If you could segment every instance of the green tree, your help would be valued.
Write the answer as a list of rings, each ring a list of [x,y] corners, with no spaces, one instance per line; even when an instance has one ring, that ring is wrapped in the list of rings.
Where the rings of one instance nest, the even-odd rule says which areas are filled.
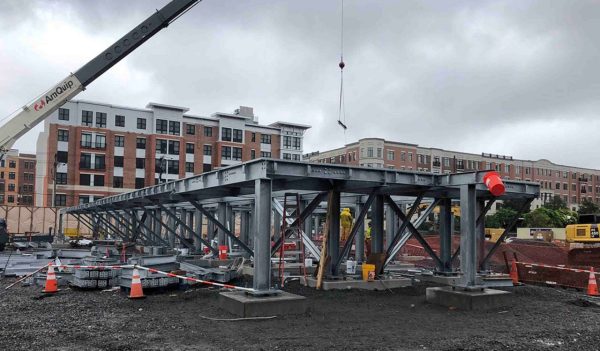
[[[493,215],[486,216],[486,227],[491,228],[503,228],[510,224],[511,221],[516,217],[518,213],[515,209],[508,207],[503,207],[498,209]]]
[[[552,227],[553,223],[552,218],[544,211],[539,211],[543,208],[539,208],[525,215],[525,222],[527,227]]]
[[[522,207],[523,206],[523,202],[522,200],[508,199],[506,200],[502,200],[502,204],[500,207],[504,208],[508,208],[518,212]],[[524,212],[527,213],[531,210],[527,207]]]
[[[569,224],[577,223],[578,217],[577,213],[566,208],[552,209],[545,207],[541,207],[525,215],[525,224],[529,227],[553,227],[562,228]]]
[[[543,207],[554,210],[564,209],[568,209],[566,202],[559,196],[553,196],[551,200],[543,205]]]
[[[584,199],[581,203],[577,212],[580,214],[595,214],[599,212],[600,212],[600,207],[596,204],[594,202],[587,200],[589,199]]]

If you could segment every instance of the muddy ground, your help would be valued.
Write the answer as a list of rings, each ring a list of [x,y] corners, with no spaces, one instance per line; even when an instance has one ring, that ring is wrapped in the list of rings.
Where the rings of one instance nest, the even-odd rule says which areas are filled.
[[[355,291],[321,292],[291,283],[286,290],[308,297],[311,311],[305,315],[280,317],[261,321],[211,321],[201,317],[232,318],[236,317],[218,308],[216,289],[198,288],[185,291],[178,290],[148,296],[145,300],[130,300],[120,291],[105,292],[64,289],[56,295],[42,298],[38,287],[15,287],[7,291],[3,288],[14,279],[5,279],[0,282],[0,350],[323,350],[327,349],[360,350],[548,350],[556,349],[595,350],[600,349],[600,308],[577,302],[582,293],[559,289],[533,286],[521,287],[514,292],[514,307],[484,312],[467,312],[426,304],[424,294],[425,285],[379,292]]]

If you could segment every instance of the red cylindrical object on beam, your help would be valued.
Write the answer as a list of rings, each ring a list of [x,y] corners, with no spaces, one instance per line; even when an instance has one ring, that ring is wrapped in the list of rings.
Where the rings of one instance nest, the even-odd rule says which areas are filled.
[[[483,180],[484,183],[491,193],[495,196],[502,196],[505,192],[505,186],[502,181],[499,174],[495,171],[490,171],[484,175]]]

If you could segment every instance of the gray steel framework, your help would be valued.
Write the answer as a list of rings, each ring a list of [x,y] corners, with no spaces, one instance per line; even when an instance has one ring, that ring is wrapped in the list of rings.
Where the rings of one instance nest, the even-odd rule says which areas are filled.
[[[428,249],[442,272],[451,270],[451,256],[447,238],[449,234],[450,200],[460,200],[462,214],[461,264],[464,287],[477,285],[475,277],[480,260],[485,261],[477,251],[476,212],[480,217],[488,208],[477,210],[478,202],[495,200],[482,181],[485,171],[440,175],[384,169],[379,169],[265,159],[259,159],[199,175],[101,199],[95,202],[63,209],[60,214],[125,214],[129,211],[148,211],[148,217],[162,218],[153,211],[160,210],[175,213],[194,211],[219,230],[220,241],[227,237],[241,249],[253,255],[255,273],[253,286],[257,291],[268,293],[271,288],[271,225],[274,199],[282,197],[285,192],[298,191],[307,205],[301,213],[305,222],[319,211],[328,192],[333,192],[334,207],[337,211],[342,203],[361,208],[358,223],[350,232],[353,239],[362,233],[361,223],[370,207],[372,225],[372,253],[388,253],[393,256],[410,235],[423,243],[423,238],[417,229],[427,215],[414,220],[412,210],[424,200],[431,204],[425,212],[429,213],[439,203],[445,209],[439,212],[443,218],[442,234],[446,244],[439,257]],[[528,202],[539,195],[539,184],[505,180],[506,192],[500,199],[521,199]],[[391,241],[384,244],[384,206],[385,202],[400,221]],[[180,244],[189,244],[185,238],[187,231],[196,238],[202,237],[202,226],[182,224],[179,220],[177,229],[166,228],[174,238],[180,238]],[[336,240],[330,240],[331,263],[328,275],[337,275],[339,264],[348,254],[348,247],[340,248]],[[240,231],[249,230],[239,238],[230,230],[234,224],[228,224],[227,212],[248,213],[248,221],[243,219]],[[396,203],[399,196],[413,203],[412,209],[406,215]],[[335,215],[330,230],[330,239],[339,236],[339,216]],[[139,226],[152,230],[136,217],[129,230],[133,227],[134,236],[142,232]],[[158,224],[153,228],[157,237],[163,237],[158,233],[162,224]],[[212,233],[208,232],[207,241],[212,240]],[[231,206],[231,211],[222,211],[226,206]],[[311,233],[304,233],[309,242]],[[213,215],[215,210],[219,218]]]

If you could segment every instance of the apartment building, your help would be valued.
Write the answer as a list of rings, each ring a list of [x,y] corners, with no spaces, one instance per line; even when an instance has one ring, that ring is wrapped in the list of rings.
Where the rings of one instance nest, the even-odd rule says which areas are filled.
[[[413,144],[385,140],[378,138],[364,138],[340,148],[322,152],[314,152],[303,156],[305,161],[336,164],[347,164],[359,166],[426,172],[440,174],[481,170],[496,170],[505,179],[539,182],[541,189],[540,199],[533,202],[532,207],[539,206],[555,196],[559,196],[573,209],[577,209],[580,202],[585,199],[600,204],[600,170],[560,165],[545,159],[535,161],[514,159],[514,157],[487,153],[476,154],[425,147]]]
[[[0,162],[0,204],[5,205],[14,205],[32,206],[34,203],[35,188],[36,170],[36,155],[19,153],[17,149],[10,149]]]
[[[44,130],[39,136],[37,142],[37,205],[69,206],[90,202],[102,197],[154,185],[162,182],[186,177],[257,158],[280,158],[301,161],[304,134],[310,126],[288,122],[278,122],[268,125],[260,125],[251,107],[241,107],[232,113],[217,112],[208,117],[189,114],[189,108],[155,103],[149,103],[145,109],[78,100],[67,103],[44,121]]]

